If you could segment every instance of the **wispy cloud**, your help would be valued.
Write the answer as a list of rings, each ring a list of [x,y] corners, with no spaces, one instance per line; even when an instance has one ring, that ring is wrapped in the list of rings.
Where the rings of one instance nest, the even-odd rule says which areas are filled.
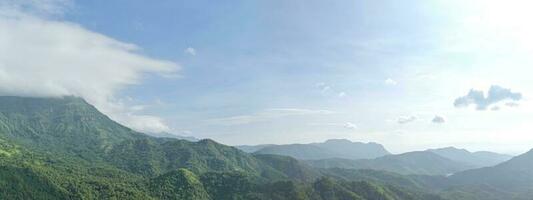
[[[343,98],[348,96],[348,93],[345,91],[335,88],[328,84],[323,82],[318,82],[320,83],[316,83],[315,86],[322,94],[322,95],[327,96],[334,97]]]
[[[0,5],[0,38],[10,38],[0,40],[0,71],[0,95],[34,96],[43,97],[56,97],[71,95],[82,97],[115,120],[137,130],[154,132],[169,131],[168,127],[161,118],[155,116],[135,114],[141,107],[130,106],[115,94],[128,86],[141,83],[144,74],[150,73],[168,76],[176,73],[180,68],[176,63],[147,57],[139,53],[140,48],[133,44],[122,42],[101,34],[86,29],[76,24],[42,17],[40,13],[53,14],[60,14],[71,1],[51,0],[18,0],[16,1],[3,1]]]
[[[505,106],[512,107],[517,107],[521,104],[519,104],[515,102],[509,102],[505,103]]]
[[[446,122],[446,119],[442,116],[436,115],[438,116],[436,116],[432,119],[432,123],[441,124]]]
[[[351,122],[347,122],[343,123],[312,123],[308,125],[315,126],[326,126],[337,127],[341,127],[347,129],[354,130],[358,129],[358,126],[355,124]]]
[[[487,110],[487,108],[500,102],[506,101],[510,101],[514,103],[522,99],[522,94],[518,92],[512,92],[511,89],[504,88],[500,86],[492,85],[488,91],[487,95],[485,97],[484,91],[479,90],[471,89],[467,95],[457,98],[454,103],[454,106],[458,108],[463,107],[467,107],[471,105],[475,105],[477,110]]]
[[[321,92],[324,93],[328,92],[331,88],[329,85],[323,82],[320,82],[315,85],[318,89],[320,89]]]
[[[190,55],[195,56],[197,55],[197,53],[196,49],[192,48],[193,47],[189,47],[184,50],[185,53]]]
[[[400,124],[405,124],[416,121],[417,119],[417,117],[415,116],[402,116],[398,118],[397,122]]]
[[[387,79],[383,82],[387,85],[394,86],[392,85],[397,85],[398,84],[397,81],[394,80],[390,78]]]
[[[268,121],[280,118],[292,116],[315,115],[325,115],[334,114],[337,112],[326,110],[312,110],[308,109],[288,108],[278,108],[274,109],[267,109],[262,111],[247,115],[240,115],[220,118],[210,119],[206,121],[210,124],[219,125],[240,125]]]
[[[358,128],[359,127],[355,124],[350,122],[345,122],[343,127],[345,127],[345,128],[354,130]]]

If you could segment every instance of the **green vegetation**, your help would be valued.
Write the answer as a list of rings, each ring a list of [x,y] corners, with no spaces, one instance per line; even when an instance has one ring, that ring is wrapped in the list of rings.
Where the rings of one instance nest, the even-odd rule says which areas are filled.
[[[348,160],[346,159],[328,159],[307,161],[309,165],[319,168],[336,168],[359,169],[366,169],[383,170],[407,175],[411,174],[428,175],[445,175],[473,168],[469,165],[464,163],[454,161],[428,151],[419,151],[417,152],[411,152],[395,155],[389,155],[373,159]]]
[[[402,175],[383,171],[330,168],[326,169],[317,169],[291,157],[272,155],[249,154],[232,147],[226,146],[207,139],[194,142],[169,138],[156,138],[139,133],[114,122],[81,99],[72,97],[56,99],[47,99],[12,97],[0,97],[0,199],[145,199],[258,200],[277,199],[282,200],[342,200],[347,199],[380,200],[490,199],[527,198],[532,188],[533,153],[526,154],[494,167],[462,172],[447,178],[443,176]],[[389,163],[391,167],[402,169],[402,165],[415,168],[417,164],[427,169],[446,170],[453,165],[438,157],[417,154],[390,158],[381,164]]]
[[[210,199],[209,195],[198,178],[195,174],[186,169],[179,169],[160,176],[155,178],[150,181],[149,186],[152,195],[157,198],[162,199],[190,199],[205,200]]]

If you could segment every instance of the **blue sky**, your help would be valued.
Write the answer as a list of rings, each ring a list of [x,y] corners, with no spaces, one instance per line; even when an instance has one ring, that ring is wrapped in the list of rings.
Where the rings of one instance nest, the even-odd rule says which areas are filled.
[[[332,138],[345,138],[357,141],[375,141],[385,145],[394,152],[454,145],[472,150],[490,150],[512,153],[528,150],[532,141],[530,119],[533,110],[527,98],[533,84],[529,77],[533,42],[528,36],[533,33],[533,27],[528,24],[530,3],[522,1],[507,4],[495,1],[343,1],[294,0],[256,1],[182,1],[100,0],[88,1],[46,0],[21,2],[4,0],[5,10],[23,13],[17,24],[36,23],[61,35],[69,35],[71,29],[80,29],[100,41],[98,34],[124,45],[136,45],[139,49],[120,48],[117,52],[149,59],[138,65],[157,65],[157,69],[136,67],[120,80],[113,80],[101,88],[97,83],[94,90],[105,91],[103,97],[90,100],[117,120],[142,131],[164,131],[201,138],[208,137],[226,144],[299,143],[314,142]],[[65,83],[50,79],[54,93],[87,96],[86,87],[63,87]],[[120,70],[105,71],[94,79],[121,74]],[[134,58],[121,59],[118,65],[134,63]],[[59,30],[49,27],[47,21],[67,28]],[[463,96],[463,106],[454,105],[454,101]],[[471,89],[481,92],[481,96],[469,95]],[[487,105],[485,110],[475,108],[480,104]],[[55,92],[57,87],[65,88],[65,92]],[[92,87],[93,80],[83,83]],[[105,64],[106,60],[118,57],[97,60]],[[7,89],[6,94],[18,94]],[[35,90],[43,91],[40,84]],[[7,82],[18,86],[15,81]]]

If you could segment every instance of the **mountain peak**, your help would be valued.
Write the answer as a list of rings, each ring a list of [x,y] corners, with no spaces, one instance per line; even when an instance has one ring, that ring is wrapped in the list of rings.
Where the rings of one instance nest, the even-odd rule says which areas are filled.
[[[355,143],[347,139],[329,139],[324,142],[325,143],[335,143],[348,144]]]
[[[478,167],[483,167],[492,166],[500,163],[510,159],[510,156],[495,153],[491,152],[471,152],[465,149],[461,149],[454,147],[446,147],[444,148],[432,149],[428,149],[427,151],[435,153],[448,159],[469,164]]]
[[[451,151],[458,152],[467,153],[471,153],[471,152],[465,149],[458,148],[451,146],[447,147],[446,147],[434,149],[430,149],[430,150],[437,151]]]
[[[63,150],[68,149],[69,153],[78,155],[80,152],[90,154],[106,149],[112,145],[127,139],[133,139],[142,137],[142,134],[135,132],[128,128],[113,121],[82,98],[71,96],[47,98],[29,97],[0,96],[0,135],[8,139],[12,142],[23,144],[35,148],[54,150],[58,152],[67,153]],[[92,155],[82,155],[85,156],[94,156]]]

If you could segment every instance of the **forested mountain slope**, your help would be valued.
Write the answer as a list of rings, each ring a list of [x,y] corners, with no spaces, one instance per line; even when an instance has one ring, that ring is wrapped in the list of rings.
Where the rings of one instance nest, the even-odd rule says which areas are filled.
[[[0,97],[0,180],[0,198],[5,199],[217,199],[318,199],[435,199],[433,195],[422,192],[413,192],[410,188],[370,182],[325,177],[327,174],[290,157],[271,155],[251,155],[237,149],[208,140],[193,142],[168,138],[155,138],[136,132],[113,121],[82,99],[74,97],[51,98]]]

